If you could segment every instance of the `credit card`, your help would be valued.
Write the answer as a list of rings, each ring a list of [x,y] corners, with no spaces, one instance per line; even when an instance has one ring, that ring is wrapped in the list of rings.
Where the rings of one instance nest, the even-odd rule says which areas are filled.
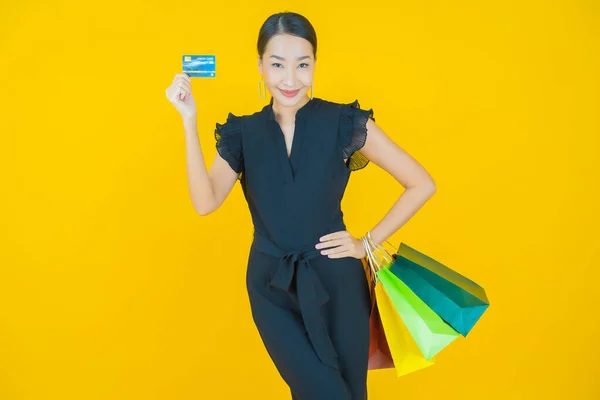
[[[215,55],[182,55],[182,65],[183,63],[182,71],[186,73],[191,77],[195,77],[214,78],[216,75],[216,59]]]

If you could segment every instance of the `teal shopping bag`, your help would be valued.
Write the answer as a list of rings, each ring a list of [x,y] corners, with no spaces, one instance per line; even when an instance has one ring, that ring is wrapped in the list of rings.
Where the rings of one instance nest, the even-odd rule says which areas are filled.
[[[484,289],[479,285],[428,256],[401,242],[398,252],[392,256],[396,259],[390,267],[391,273],[404,283],[426,304],[459,333],[466,336],[489,306],[489,302]]]

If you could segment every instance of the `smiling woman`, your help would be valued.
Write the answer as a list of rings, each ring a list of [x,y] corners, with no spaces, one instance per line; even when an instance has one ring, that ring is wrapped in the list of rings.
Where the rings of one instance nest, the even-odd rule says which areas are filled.
[[[261,27],[258,39],[258,70],[263,79],[259,81],[271,95],[270,103],[251,115],[228,114],[226,122],[216,124],[215,133],[217,156],[207,179],[200,176],[196,181],[207,182],[205,192],[212,211],[220,206],[238,178],[250,211],[254,227],[254,237],[248,259],[246,282],[252,316],[266,350],[295,400],[362,400],[367,398],[367,378],[369,354],[371,301],[369,284],[361,260],[366,254],[361,241],[346,230],[341,204],[351,172],[364,168],[369,162],[369,155],[405,182],[411,182],[415,172],[426,178],[418,165],[392,142],[374,122],[373,109],[361,110],[358,100],[348,103],[340,103],[313,96],[317,42],[315,30],[307,19],[297,13],[285,12],[270,16]],[[383,241],[397,229],[400,213],[389,213],[395,220],[379,227],[390,234],[373,232],[374,242]],[[419,201],[427,198],[411,189]],[[412,171],[413,176],[406,177],[404,171]],[[204,192],[199,188],[192,193]]]
[[[267,351],[284,381],[289,385],[292,398],[299,400],[345,400],[366,398],[369,343],[370,292],[360,257],[364,256],[362,245],[346,231],[340,204],[351,170],[344,161],[352,153],[356,153],[365,142],[367,121],[373,112],[361,110],[357,101],[350,104],[335,103],[314,97],[312,92],[316,58],[316,34],[308,19],[296,13],[280,13],[267,18],[260,31],[258,42],[258,69],[266,89],[272,96],[269,104],[256,114],[240,116],[230,114],[225,124],[217,124],[216,135],[219,154],[239,176],[254,222],[254,238],[249,256],[246,280],[253,319]]]

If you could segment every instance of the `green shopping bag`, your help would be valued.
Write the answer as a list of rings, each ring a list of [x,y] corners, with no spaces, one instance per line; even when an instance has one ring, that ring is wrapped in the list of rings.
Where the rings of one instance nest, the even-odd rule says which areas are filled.
[[[381,282],[385,290],[392,302],[395,309],[400,316],[426,360],[430,360],[438,353],[456,339],[460,335],[454,328],[447,323],[425,303],[403,282],[387,268],[382,268],[376,272],[378,278]]]

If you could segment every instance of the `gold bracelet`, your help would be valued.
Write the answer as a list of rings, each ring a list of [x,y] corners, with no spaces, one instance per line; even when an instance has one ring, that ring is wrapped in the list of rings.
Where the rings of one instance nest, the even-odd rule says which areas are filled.
[[[367,237],[369,241],[376,245],[378,245],[378,243],[374,242],[371,236],[371,232],[370,229],[367,233]]]
[[[368,239],[370,236],[370,231],[361,237],[361,241],[366,254],[365,257],[366,259],[368,256],[368,248],[367,250],[368,243]]]

